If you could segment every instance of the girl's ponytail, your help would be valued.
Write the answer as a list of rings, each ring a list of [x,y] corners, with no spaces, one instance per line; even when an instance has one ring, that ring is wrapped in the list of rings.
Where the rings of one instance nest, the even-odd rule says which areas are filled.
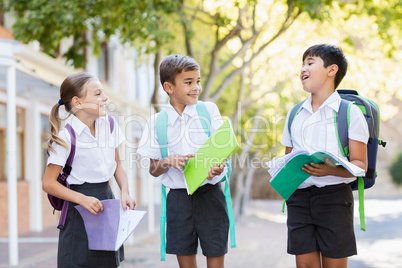
[[[48,147],[47,149],[48,153],[51,151],[55,152],[54,147],[53,149],[52,143],[55,143],[64,147],[68,150],[68,147],[65,141],[58,137],[58,133],[60,129],[61,125],[61,119],[59,115],[59,107],[62,106],[58,103],[53,106],[49,117],[50,125],[50,130],[51,134],[50,138],[48,142]]]
[[[75,95],[80,98],[86,95],[85,84],[89,81],[97,78],[87,73],[76,73],[67,77],[62,83],[60,87],[60,100],[53,107],[49,116],[51,135],[50,139],[49,139],[47,152],[49,153],[50,151],[55,152],[55,151],[52,145],[54,143],[64,147],[68,150],[69,149],[66,142],[57,136],[61,128],[61,122],[62,120],[59,115],[59,110],[60,106],[64,105],[66,111],[69,115],[73,113],[72,99]]]

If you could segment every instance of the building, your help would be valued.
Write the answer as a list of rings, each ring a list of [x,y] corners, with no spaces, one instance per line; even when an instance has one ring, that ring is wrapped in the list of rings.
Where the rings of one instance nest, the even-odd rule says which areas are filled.
[[[152,64],[145,63],[139,64],[138,57],[134,50],[127,49],[120,45],[117,39],[112,38],[109,42],[102,45],[102,55],[96,58],[88,47],[86,70],[75,70],[60,58],[53,58],[40,51],[38,42],[23,44],[15,40],[10,29],[14,19],[6,14],[2,14],[0,22],[0,48],[10,47],[12,52],[7,54],[4,49],[0,54],[0,58],[9,58],[15,68],[15,80],[16,138],[16,159],[18,230],[19,234],[31,231],[41,231],[46,227],[57,226],[58,218],[51,214],[53,210],[41,188],[41,182],[46,163],[46,149],[49,130],[48,116],[52,107],[59,100],[59,87],[64,78],[75,72],[85,71],[99,77],[109,98],[108,103],[108,110],[118,121],[126,137],[126,143],[120,147],[120,155],[129,179],[130,192],[138,204],[147,206],[153,211],[152,207],[159,197],[159,184],[149,179],[148,170],[146,164],[142,165],[135,152],[137,143],[141,135],[144,124],[152,112],[150,102],[153,88],[154,74]],[[8,79],[8,69],[4,62],[0,62],[0,238],[8,235],[8,214],[7,149],[7,127],[12,123],[7,121]],[[145,61],[152,62],[152,58],[146,56]],[[148,213],[148,217],[154,217],[153,213]],[[113,184],[112,188],[116,190],[117,185]],[[63,44],[69,44],[66,39]],[[114,193],[118,198],[118,191]]]

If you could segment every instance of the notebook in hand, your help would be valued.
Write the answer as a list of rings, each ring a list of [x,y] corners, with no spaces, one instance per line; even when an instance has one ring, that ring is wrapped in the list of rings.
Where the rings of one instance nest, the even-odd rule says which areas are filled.
[[[271,177],[270,184],[286,201],[291,195],[304,181],[311,176],[301,169],[304,165],[312,162],[321,164],[325,163],[325,159],[328,157],[332,164],[337,165],[341,165],[350,172],[353,176],[364,176],[365,171],[357,166],[334,155],[328,152],[316,152],[310,155],[307,151],[293,151],[288,154],[268,162],[267,163]]]
[[[98,215],[94,215],[80,205],[75,206],[75,207],[81,215],[83,219],[88,239],[88,248],[94,250],[117,251],[133,232],[146,213],[146,211],[132,210],[127,210],[125,211],[120,208],[120,200],[118,199],[101,200],[104,208],[103,212],[99,212]]]
[[[216,163],[219,167],[229,157],[238,146],[236,138],[234,134],[229,120],[226,120],[219,129],[215,131],[203,145],[199,148],[195,154],[195,157],[191,158],[186,164],[184,168],[184,172],[188,194],[193,194],[207,178],[211,166]]]

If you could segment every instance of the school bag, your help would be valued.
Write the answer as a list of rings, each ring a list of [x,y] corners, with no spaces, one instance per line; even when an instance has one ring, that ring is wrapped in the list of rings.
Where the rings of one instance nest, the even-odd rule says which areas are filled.
[[[352,190],[358,190],[359,202],[359,210],[361,226],[361,230],[365,231],[364,204],[364,189],[370,188],[374,185],[377,176],[376,167],[378,147],[380,145],[385,147],[387,143],[379,139],[379,134],[380,114],[378,105],[372,100],[362,97],[357,91],[352,90],[341,89],[337,91],[341,98],[339,109],[334,118],[334,122],[336,130],[336,134],[339,148],[343,156],[347,157],[349,160],[348,136],[348,131],[350,123],[350,111],[351,105],[355,105],[360,108],[365,118],[369,132],[369,139],[367,145],[368,168],[364,177],[358,177],[355,181],[351,183]],[[291,134],[291,125],[299,112],[305,100],[293,106],[288,121],[288,130]]]
[[[227,207],[229,222],[230,236],[231,248],[236,247],[235,230],[235,226],[233,213],[231,199],[229,183],[229,177],[231,173],[231,159],[226,162],[228,172],[221,181],[225,183],[224,193]],[[162,110],[156,117],[156,132],[161,153],[163,159],[168,156],[168,152],[167,131],[168,115],[166,110]],[[162,183],[161,190],[162,194],[161,203],[160,230],[161,246],[160,253],[161,257],[161,261],[165,261],[166,247],[165,237],[166,217],[166,188]],[[196,105],[197,113],[204,130],[208,137],[212,134],[210,133],[211,119],[208,111],[205,105],[202,101],[198,101]]]
[[[71,172],[72,168],[72,163],[75,155],[76,147],[76,137],[75,132],[70,124],[66,124],[65,128],[66,128],[69,133],[71,137],[71,146],[69,155],[64,166],[62,170],[62,174],[59,174],[57,181],[65,187],[70,189],[70,185],[68,184],[67,179]],[[48,199],[50,203],[54,209],[53,214],[55,210],[61,211],[59,222],[57,228],[63,230],[67,214],[69,202],[54,196],[48,193]],[[114,127],[114,120],[112,116],[108,115],[110,126],[110,131],[112,134]]]

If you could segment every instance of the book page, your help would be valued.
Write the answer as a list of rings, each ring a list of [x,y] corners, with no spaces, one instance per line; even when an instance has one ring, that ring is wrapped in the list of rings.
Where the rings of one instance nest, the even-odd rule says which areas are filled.
[[[120,218],[115,247],[115,251],[117,251],[123,244],[133,232],[134,230],[145,215],[147,213],[146,211],[132,210],[127,210],[125,211],[121,209],[120,212]]]
[[[365,174],[365,171],[359,167],[353,164],[348,161],[344,160],[329,152],[317,152],[312,155],[313,156],[323,161],[325,161],[325,158],[329,158],[337,165],[341,165],[346,169],[353,175],[357,177],[366,175]]]
[[[271,180],[275,177],[280,170],[285,166],[288,161],[289,161],[294,157],[300,154],[308,154],[308,152],[303,150],[293,150],[288,154],[286,154],[280,157],[276,157],[274,158],[270,161],[266,162],[266,166],[267,165],[269,169],[268,172],[271,176]]]

